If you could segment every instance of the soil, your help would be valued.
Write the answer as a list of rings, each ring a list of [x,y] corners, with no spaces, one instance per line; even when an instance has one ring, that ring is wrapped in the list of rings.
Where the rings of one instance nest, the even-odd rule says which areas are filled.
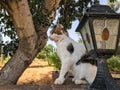
[[[51,86],[52,78],[52,73],[54,70],[54,68],[49,66],[48,65],[47,61],[41,60],[34,60],[31,65],[27,68],[19,79],[17,85],[13,85],[5,86],[7,85],[3,86],[0,86],[0,90],[52,90]],[[116,78],[119,78],[119,80],[117,80],[117,81],[120,86],[120,74],[114,74],[112,75]],[[2,66],[0,63],[0,67],[2,67]]]
[[[51,79],[52,75],[52,71],[54,71],[54,68],[49,66],[47,62],[48,61],[40,60],[34,60],[31,65],[27,68],[19,79],[17,83],[17,85],[14,85],[10,86],[12,85],[6,86],[0,86],[0,90],[51,90],[51,81],[52,81]],[[0,64],[1,67],[4,65]]]
[[[30,66],[29,65],[28,69],[25,70],[25,71],[19,79],[17,84],[20,85],[27,84],[27,85],[29,84],[32,85],[30,84],[35,85],[50,85],[51,81],[52,71],[54,71],[54,68],[49,66],[48,65],[47,61],[41,60],[34,60]]]

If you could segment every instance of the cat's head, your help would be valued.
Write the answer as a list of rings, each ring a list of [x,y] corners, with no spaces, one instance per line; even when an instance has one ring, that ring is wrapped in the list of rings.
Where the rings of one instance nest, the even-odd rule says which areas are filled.
[[[57,24],[50,33],[52,36],[52,34],[63,35],[64,34],[68,36],[68,34],[63,28],[61,24]]]
[[[68,37],[68,33],[64,31],[61,24],[57,24],[55,28],[53,28],[53,29],[50,33],[50,34],[49,38],[54,41],[57,42],[64,39],[64,37],[65,39],[67,35]]]

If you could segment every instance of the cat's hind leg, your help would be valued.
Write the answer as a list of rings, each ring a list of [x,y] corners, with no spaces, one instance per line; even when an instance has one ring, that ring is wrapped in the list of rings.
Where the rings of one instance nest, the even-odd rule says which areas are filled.
[[[78,78],[74,77],[72,80],[72,82],[74,82],[76,84],[87,84],[88,82],[87,81],[82,79],[83,78]]]
[[[76,84],[87,84],[88,82],[87,81],[82,78],[84,78],[82,74],[76,73],[73,79],[71,80]]]
[[[73,82],[76,84],[87,84],[88,82],[84,80],[80,79],[78,79]]]

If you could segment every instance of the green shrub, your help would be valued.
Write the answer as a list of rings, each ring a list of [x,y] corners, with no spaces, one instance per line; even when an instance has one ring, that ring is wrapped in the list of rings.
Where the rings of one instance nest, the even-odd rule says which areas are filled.
[[[50,56],[48,55],[54,52],[54,47],[50,44],[49,44],[47,45],[38,53],[37,58],[40,59],[46,59],[46,57]]]
[[[120,56],[113,56],[108,60],[107,64],[108,62],[108,66],[110,70],[111,71],[117,71],[115,72],[120,71]]]
[[[50,45],[46,45],[37,56],[38,59],[42,59],[47,60],[49,65],[52,66],[57,70],[59,70],[61,65],[59,58],[57,55],[56,50],[53,46],[49,44]],[[107,61],[109,69],[111,70],[109,71],[120,71],[120,56],[114,56],[112,57]]]
[[[61,64],[58,56],[57,55],[57,54],[55,50],[52,54],[48,54],[50,55],[45,59],[47,60],[49,65],[54,67],[56,70],[60,70],[60,68]]]
[[[11,58],[12,57],[5,57],[5,60],[4,58],[3,63],[7,63]]]
[[[43,59],[49,62],[47,63],[51,66],[52,66],[57,70],[61,69],[60,68],[60,61],[57,55],[56,50],[53,46],[49,44],[50,45],[46,45],[37,56],[38,59]]]

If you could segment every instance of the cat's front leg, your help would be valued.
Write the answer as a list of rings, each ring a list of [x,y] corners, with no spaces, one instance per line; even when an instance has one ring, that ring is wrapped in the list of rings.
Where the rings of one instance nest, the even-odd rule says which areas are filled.
[[[66,74],[70,68],[70,65],[67,63],[68,64],[64,63],[63,63],[61,67],[60,73],[58,78],[54,81],[54,84],[59,84],[59,85],[64,83]]]
[[[61,77],[57,78],[54,82],[54,84],[56,84],[60,85],[64,83],[65,78],[59,78]]]

